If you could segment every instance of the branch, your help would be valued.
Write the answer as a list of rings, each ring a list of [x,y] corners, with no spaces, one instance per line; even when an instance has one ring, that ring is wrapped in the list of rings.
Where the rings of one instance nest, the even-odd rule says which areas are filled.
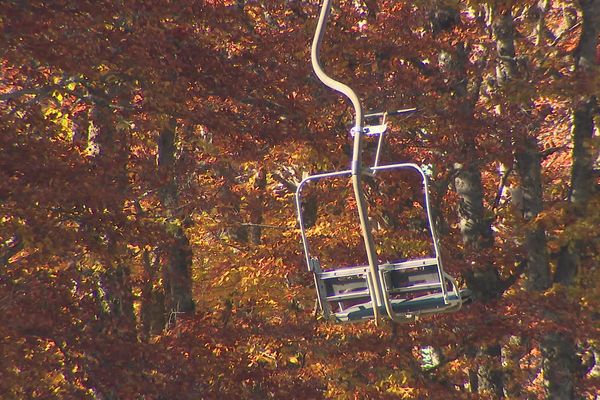
[[[555,38],[549,45],[549,47],[555,47],[565,36],[573,31],[578,28],[581,24],[581,22],[578,22],[569,28],[563,31],[557,36]],[[543,65],[546,61],[551,55],[551,51],[546,51],[546,53],[544,54],[539,62],[539,65]]]
[[[20,97],[27,95],[34,95],[37,97],[41,95],[48,95],[49,93],[62,87],[63,86],[57,85],[43,86],[45,87],[30,88],[15,90],[11,92],[5,93],[0,95],[0,101],[7,101],[14,100]]]
[[[270,225],[266,224],[246,223],[242,223],[239,225],[244,226],[255,227],[266,228],[284,230],[292,230],[295,228],[291,228],[286,226]]]
[[[8,101],[13,100],[26,95],[35,95],[37,98],[41,95],[47,95],[55,90],[62,89],[67,85],[71,83],[80,83],[83,81],[79,78],[67,77],[63,77],[58,83],[50,85],[40,87],[32,88],[25,88],[2,94],[0,94],[0,101]]]
[[[520,277],[525,271],[527,267],[528,263],[527,260],[522,260],[518,265],[515,271],[507,278],[501,281],[501,293],[503,293],[511,287]]]
[[[572,32],[576,29],[583,23],[580,22],[582,21],[578,22],[572,26],[570,28],[563,31],[556,37],[552,43],[550,43],[550,47],[552,47],[556,46],[565,35]]]
[[[421,371],[430,376],[435,374],[434,373],[439,370],[443,367],[452,362],[457,360],[462,356],[461,352],[457,352],[457,353],[458,354],[453,357],[449,358],[444,357],[437,365],[424,369]]]
[[[547,149],[541,152],[540,153],[540,157],[543,159],[545,159],[551,155],[559,151],[566,150],[568,149],[568,146],[556,146]]]
[[[280,183],[285,186],[286,189],[293,193],[297,190],[299,182],[289,180],[289,179],[284,178],[280,175],[276,173],[271,173],[272,178],[279,182]]]
[[[257,98],[250,96],[248,96],[239,100],[245,104],[260,106],[264,106],[268,109],[274,109],[279,111],[284,110],[285,110],[285,107],[275,102],[265,98]]]
[[[22,238],[17,233],[12,238],[5,242],[4,246],[2,248],[2,254],[0,257],[0,268],[4,269],[9,264],[9,260],[15,255],[23,249],[24,245]]]
[[[514,167],[510,167],[502,176],[496,196],[492,206],[492,210],[496,210],[498,207],[500,203],[502,196],[502,194],[506,185],[508,178],[512,172]]]
[[[443,197],[447,192],[451,184],[459,174],[459,169],[452,167],[449,171],[448,175],[436,181],[432,180],[430,185],[436,189],[436,193],[438,197]],[[429,146],[423,146],[423,148],[427,148]]]

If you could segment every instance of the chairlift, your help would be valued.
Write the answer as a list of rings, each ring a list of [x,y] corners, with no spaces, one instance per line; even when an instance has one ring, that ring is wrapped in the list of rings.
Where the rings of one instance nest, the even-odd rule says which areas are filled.
[[[363,115],[362,105],[356,93],[348,86],[331,78],[323,71],[319,59],[320,47],[331,8],[332,0],[324,0],[311,49],[311,63],[318,78],[328,87],[343,94],[352,102],[355,112],[355,123],[351,131],[354,142],[351,169],[317,174],[304,178],[298,186],[295,195],[295,201],[307,269],[313,274],[319,306],[324,317],[339,322],[351,322],[371,320],[379,321],[384,316],[395,322],[409,322],[422,315],[452,312],[459,310],[468,297],[468,291],[459,289],[455,280],[444,271],[438,239],[432,217],[427,173],[416,163],[402,163],[379,165],[381,150],[387,128],[387,118],[396,115],[407,115],[416,112],[415,108],[374,113]],[[379,172],[399,170],[412,171],[420,176],[424,195],[423,204],[428,226],[428,237],[432,244],[433,254],[428,257],[393,261],[379,261],[368,216],[362,180],[363,176],[374,176]],[[322,265],[318,258],[311,252],[302,208],[302,191],[311,182],[341,177],[351,177],[368,264],[355,266]],[[378,144],[372,166],[364,167],[362,163],[362,141],[365,136],[378,136]]]

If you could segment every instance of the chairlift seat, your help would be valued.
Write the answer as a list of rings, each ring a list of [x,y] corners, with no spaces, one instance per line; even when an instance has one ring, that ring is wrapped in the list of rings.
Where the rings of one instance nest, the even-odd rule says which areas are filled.
[[[321,271],[320,264],[316,258],[311,259],[319,301],[325,316],[329,317],[331,313],[331,303],[337,304],[338,310],[343,310],[352,305],[363,303],[371,301],[371,292],[368,281],[369,267],[366,265],[360,266],[336,268],[335,270],[325,271]]]
[[[379,271],[386,296],[390,297],[390,301],[393,311],[400,317],[410,321],[414,316],[456,310],[462,303],[462,298],[450,276],[440,271],[437,258],[424,258],[399,262],[379,264]],[[313,259],[313,265],[316,266],[315,275],[320,301],[326,317],[333,315],[334,319],[340,322],[360,321],[373,318],[373,301],[368,277],[369,273],[369,266],[365,265],[350,267],[343,267],[328,271],[321,271],[317,260]],[[386,312],[385,307],[381,305],[382,314]]]

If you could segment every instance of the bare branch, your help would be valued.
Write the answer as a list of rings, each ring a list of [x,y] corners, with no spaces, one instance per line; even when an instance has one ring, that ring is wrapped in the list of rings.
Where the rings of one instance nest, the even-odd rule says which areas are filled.
[[[495,199],[492,206],[492,210],[496,210],[498,207],[502,198],[502,194],[507,183],[509,177],[513,170],[512,166],[502,175],[500,182]]]
[[[2,254],[0,256],[0,268],[4,269],[9,264],[9,260],[20,251],[23,249],[24,245],[22,238],[16,233],[12,238],[5,242],[1,250]]]

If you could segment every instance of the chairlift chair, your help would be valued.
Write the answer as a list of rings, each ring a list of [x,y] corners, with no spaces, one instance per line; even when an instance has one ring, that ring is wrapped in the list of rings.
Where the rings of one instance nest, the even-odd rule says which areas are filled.
[[[317,76],[325,85],[349,98],[355,109],[355,124],[351,131],[354,141],[351,169],[318,174],[306,177],[297,187],[295,202],[307,269],[313,274],[319,306],[325,318],[331,318],[339,322],[365,321],[386,316],[394,322],[408,322],[421,315],[458,311],[465,300],[466,291],[459,290],[456,281],[444,271],[437,236],[432,218],[427,175],[421,167],[414,163],[402,163],[379,165],[380,154],[387,127],[387,117],[393,115],[403,115],[415,112],[415,108],[363,115],[362,106],[358,97],[350,87],[329,77],[322,69],[319,59],[320,48],[331,7],[331,0],[324,0],[311,51],[311,62]],[[379,261],[370,226],[361,177],[391,170],[408,170],[418,173],[422,179],[424,197],[423,201],[433,253],[430,257],[386,262]],[[348,266],[322,265],[317,257],[311,253],[302,208],[302,191],[310,182],[346,176],[351,178],[359,216],[359,223],[364,241],[369,265]],[[364,136],[378,136],[378,143],[373,165],[364,169],[362,163],[362,140]],[[363,124],[365,120],[375,122],[368,125]]]
[[[313,274],[319,305],[325,318],[332,318],[339,322],[348,322],[369,320],[375,318],[376,312],[398,322],[412,321],[418,316],[430,314],[457,311],[462,306],[465,292],[460,291],[455,280],[444,271],[436,233],[432,218],[430,201],[428,193],[428,178],[422,168],[413,163],[399,163],[369,167],[363,172],[374,175],[382,171],[407,170],[418,173],[422,179],[424,197],[423,202],[428,227],[428,235],[432,244],[433,254],[429,257],[383,262],[377,261],[378,286],[372,278],[369,265],[343,266],[331,265],[323,266],[318,258],[312,253],[307,234],[306,226],[302,209],[303,191],[308,184],[325,179],[350,176],[351,170],[337,171],[309,176],[302,180],[297,189],[295,199],[305,259],[309,271]],[[375,295],[378,291],[381,301]]]

